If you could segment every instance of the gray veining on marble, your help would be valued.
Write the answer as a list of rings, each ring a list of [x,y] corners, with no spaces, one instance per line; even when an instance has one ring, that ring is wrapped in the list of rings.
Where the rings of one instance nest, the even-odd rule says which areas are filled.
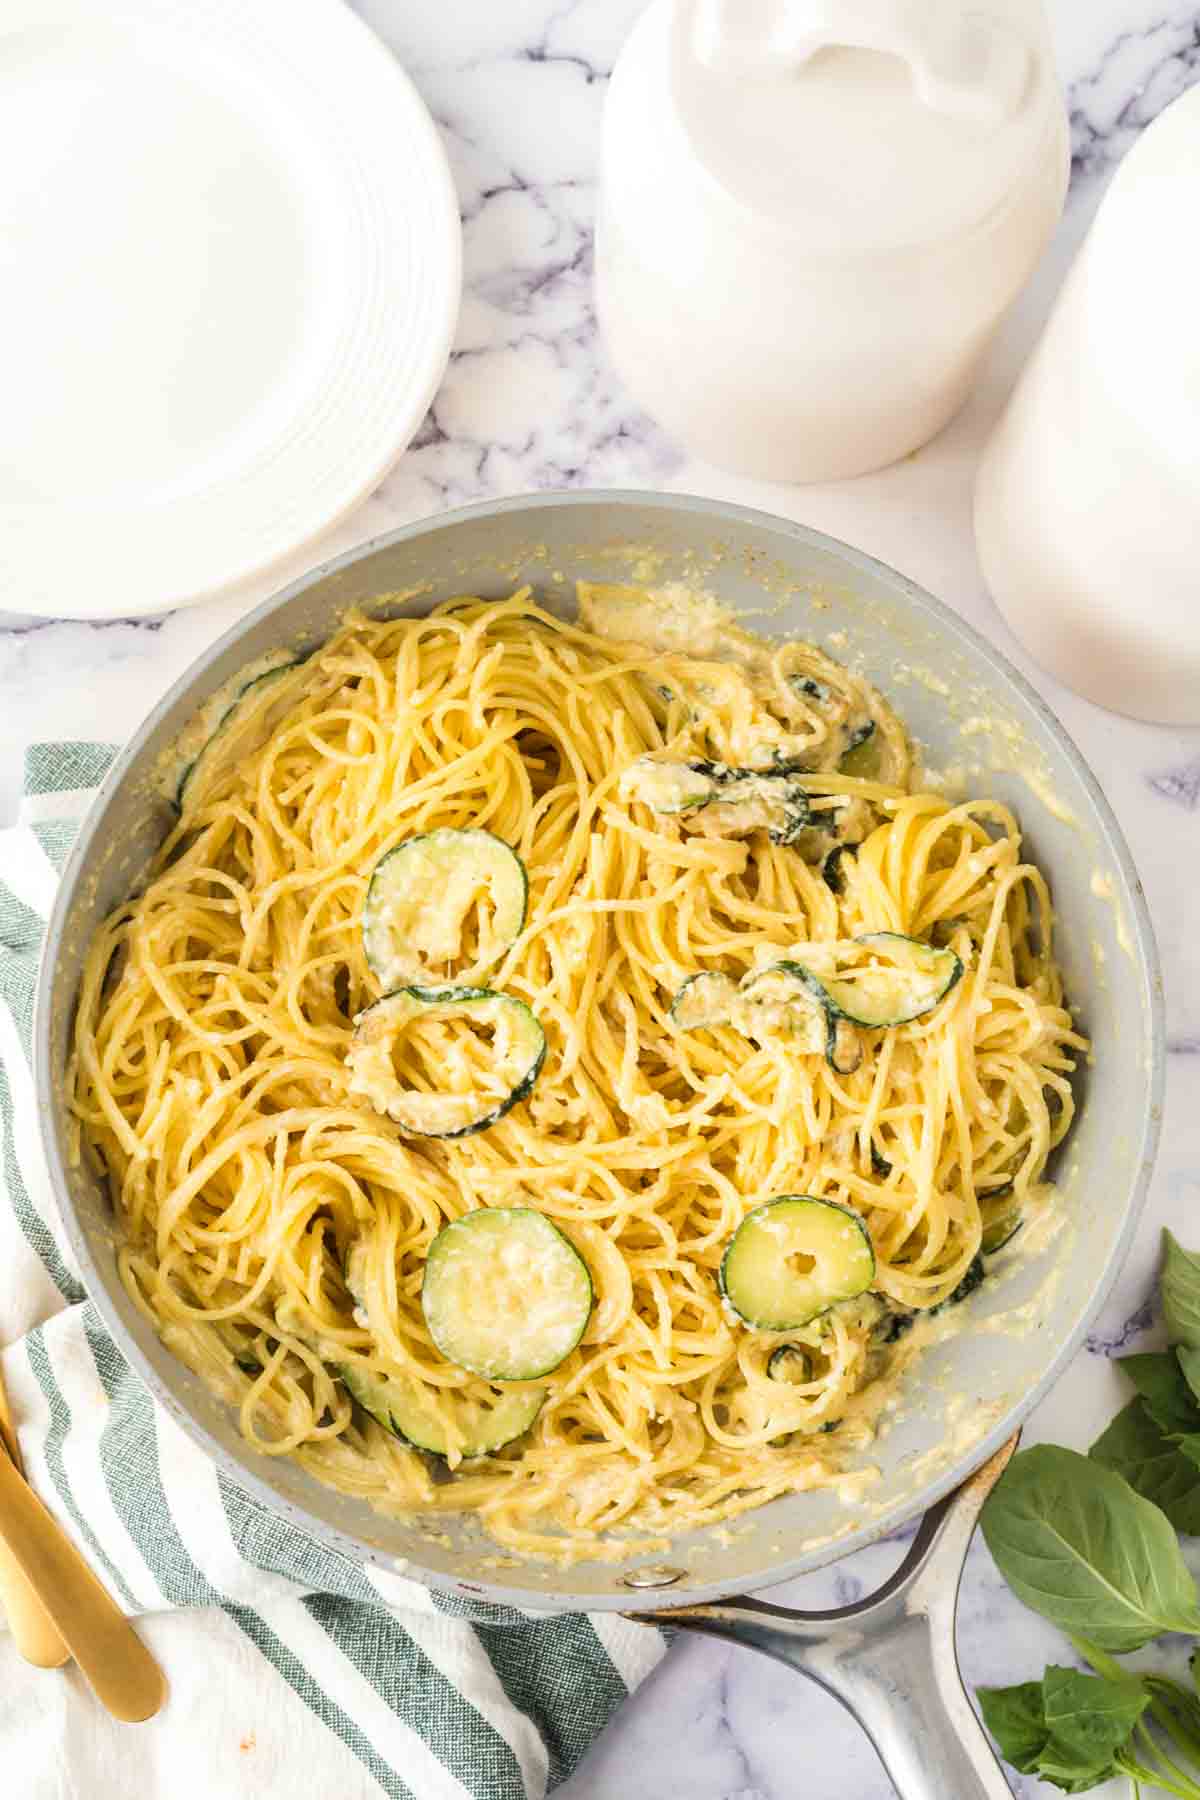
[[[477,498],[538,487],[655,485],[743,501],[800,519],[871,550],[941,595],[1004,647],[1049,699],[1093,765],[1128,834],[1151,902],[1165,963],[1171,1047],[1167,1123],[1155,1189],[1137,1247],[1085,1349],[1037,1415],[1029,1433],[1085,1447],[1124,1398],[1113,1358],[1154,1340],[1151,1298],[1159,1228],[1168,1221],[1191,1243],[1200,1243],[1200,954],[1193,894],[1200,861],[1200,734],[1118,720],[1069,694],[1030,666],[986,597],[974,559],[968,503],[976,455],[1083,232],[1104,178],[1140,129],[1200,72],[1200,5],[1172,0],[1051,0],[1060,62],[1070,89],[1075,181],[1068,219],[967,408],[936,442],[900,466],[853,483],[798,490],[734,479],[689,459],[625,398],[597,343],[591,301],[591,230],[600,115],[607,73],[642,0],[358,0],[357,9],[409,67],[446,137],[462,207],[465,237],[465,296],[451,366],[414,446],[368,501],[318,548],[223,600],[158,619],[87,624],[0,617],[0,819],[12,811],[23,744],[40,737],[120,738],[198,651],[253,603],[312,562],[396,524]],[[563,1791],[564,1800],[788,1800],[797,1795],[884,1800],[891,1791],[861,1733],[830,1698],[759,1656],[683,1638]],[[970,1682],[1024,1679],[1067,1647],[1010,1598],[978,1543],[964,1579],[958,1633]],[[781,1593],[806,1607],[843,1603],[881,1581],[902,1551],[889,1543]],[[1050,1792],[1014,1777],[1015,1792]]]

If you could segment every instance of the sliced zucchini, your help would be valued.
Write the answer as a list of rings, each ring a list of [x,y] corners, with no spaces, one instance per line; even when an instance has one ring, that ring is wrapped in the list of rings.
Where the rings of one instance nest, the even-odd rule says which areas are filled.
[[[765,830],[770,842],[785,846],[794,844],[808,824],[811,814],[809,797],[802,783],[786,770],[759,771],[737,770],[728,772],[730,779],[722,779],[706,812],[706,824],[720,835],[738,837],[759,829]]]
[[[678,991],[671,1007],[672,1018],[686,1031],[728,1025],[751,1037],[787,1036],[802,1053],[821,1053],[826,1047],[826,1010],[819,994],[814,998],[813,984],[797,981],[783,963],[751,972],[738,984],[725,974],[703,972],[686,980]]]
[[[846,760],[874,737],[876,729],[875,722],[866,711],[857,685],[844,669],[817,653],[825,679],[796,674],[787,677],[789,685],[824,718],[829,732],[821,751],[839,759],[839,767],[853,774],[878,774],[878,758],[874,768],[859,768]]]
[[[1004,1247],[1016,1236],[1023,1223],[1023,1216],[1019,1207],[1014,1206],[1002,1212],[985,1225],[981,1239],[981,1250],[984,1256],[995,1254]]]
[[[915,1325],[918,1315],[916,1309],[898,1310],[888,1309],[883,1315],[874,1333],[876,1341],[882,1345],[890,1345],[895,1343]]]
[[[964,967],[956,954],[891,932],[878,932],[839,944],[800,945],[777,963],[749,975],[735,988],[730,978],[714,974],[694,977],[677,992],[671,1014],[686,1030],[726,1022],[754,1037],[773,1032],[807,1036],[811,1041],[801,1048],[824,1049],[832,1069],[851,1074],[861,1059],[861,1046],[846,1026],[881,1028],[899,1026],[934,1009],[960,978]],[[816,1042],[818,1025],[822,1025],[822,1042]]]
[[[1008,1177],[988,1186],[979,1186],[976,1191],[983,1219],[981,1250],[985,1256],[995,1254],[1009,1242],[1021,1228],[1024,1216],[1019,1202],[1014,1195],[1014,1178]]]
[[[830,1013],[827,1017],[825,1054],[828,1065],[836,1073],[842,1075],[852,1075],[861,1064],[863,1055],[862,1043],[855,1029],[849,1022]]]
[[[683,982],[671,1006],[672,1018],[685,1030],[703,1029],[726,1024],[759,1041],[771,1037],[785,1037],[801,1054],[823,1054],[835,1073],[852,1074],[862,1061],[862,1046],[854,1027],[829,1009],[820,985],[802,966],[784,961],[752,972],[736,985],[729,976],[706,971]]]
[[[834,694],[831,687],[807,675],[793,675],[788,677],[789,683],[796,692],[824,707],[829,705]]]
[[[855,843],[837,843],[827,854],[822,865],[822,873],[826,884],[835,895],[841,896],[845,889],[845,877],[842,863],[844,856],[855,854],[859,846]]]
[[[638,758],[622,775],[619,788],[623,797],[639,801],[654,812],[676,815],[704,808],[713,800],[718,785],[712,771],[719,766],[700,762],[693,763],[662,760],[648,753]]]
[[[786,1036],[802,1052],[820,1053],[825,1049],[827,1034],[827,1013],[822,996],[801,972],[782,962],[752,973],[743,980],[739,988],[740,1013],[748,1030],[754,1034]]]
[[[882,770],[881,748],[876,735],[876,726],[874,720],[867,720],[849,730],[847,746],[839,761],[839,768],[842,773],[869,780],[878,779]]]
[[[856,848],[875,826],[876,816],[868,802],[858,797],[829,795],[814,803],[809,825],[795,840],[795,847],[805,861],[814,866],[820,865],[824,871],[833,853],[840,848]]]
[[[807,1385],[811,1379],[811,1369],[808,1354],[799,1346],[784,1343],[772,1352],[767,1363],[767,1374],[770,1379],[792,1385]]]
[[[956,954],[892,932],[876,932],[837,946],[818,945],[794,950],[791,955],[818,981],[832,1010],[852,1023],[869,1028],[896,1027],[926,1014],[940,1003],[963,975],[963,964]]]
[[[593,1303],[593,1287],[588,1267],[565,1235],[546,1217],[532,1208],[481,1208],[444,1227],[429,1248],[420,1296],[426,1324],[437,1347],[448,1360],[490,1381],[528,1381],[550,1373],[574,1350],[586,1328]]]
[[[892,1162],[881,1154],[873,1140],[870,1147],[870,1156],[872,1173],[882,1179],[886,1179],[892,1172],[893,1166]]]
[[[232,699],[196,756],[181,769],[175,800],[181,814],[197,804],[204,790],[219,770],[231,766],[259,749],[287,712],[291,701],[290,687],[281,687],[285,677],[306,659],[282,651],[270,658],[270,666],[254,665],[257,671],[248,679],[241,678]]]
[[[855,1297],[869,1289],[875,1273],[875,1256],[865,1224],[856,1212],[835,1202],[804,1195],[780,1195],[756,1208],[740,1224],[723,1256],[719,1280],[722,1294],[739,1317],[754,1330],[785,1331],[800,1328],[836,1304]]]
[[[522,931],[527,912],[528,880],[524,863],[505,842],[487,830],[442,828],[402,842],[375,865],[365,900],[362,921],[363,948],[369,966],[386,990],[407,983],[425,984],[445,978],[445,966],[463,955],[463,938],[468,916],[485,895],[490,904],[490,917],[481,918],[476,963],[483,966],[496,961]]]
[[[294,653],[286,650],[276,650],[243,666],[213,691],[192,716],[155,773],[154,784],[158,792],[178,809],[182,787],[197,759],[234,708],[240,695],[262,675],[284,666],[291,666],[296,660]]]
[[[744,983],[746,1003],[766,1011],[766,1018],[780,1018],[789,1034],[802,1040],[800,1047],[823,1051],[827,1062],[836,1074],[853,1074],[862,1062],[862,1043],[853,1025],[833,1012],[826,1003],[822,989],[801,965],[782,960]]]
[[[810,822],[811,808],[807,790],[787,766],[761,770],[743,769],[704,759],[679,763],[650,754],[637,758],[622,774],[618,790],[623,798],[640,802],[656,812],[671,815],[692,815],[704,811],[706,824],[716,835],[743,836],[756,829],[765,829],[771,842],[783,845],[793,844]]]
[[[1013,1192],[1015,1179],[1012,1175],[994,1182],[985,1182],[976,1189],[977,1195],[980,1200],[992,1200],[1008,1196]]]
[[[531,1091],[546,1057],[546,1039],[538,1019],[523,1002],[507,994],[487,989],[450,986],[431,988],[412,986],[389,993],[357,1016],[351,1047],[346,1057],[350,1093],[363,1095],[373,1108],[413,1135],[456,1139],[480,1131],[498,1122]],[[454,1025],[483,1027],[493,1033],[490,1046],[475,1038],[470,1029],[451,1030]]]
[[[939,1312],[944,1307],[960,1304],[976,1291],[986,1278],[986,1272],[982,1252],[977,1252],[958,1284],[948,1297],[930,1311]]]
[[[671,1018],[684,1030],[703,1029],[730,1022],[732,1011],[738,1000],[738,986],[729,975],[713,971],[703,971],[686,979],[675,994],[670,1010]]]
[[[546,1389],[492,1390],[485,1398],[443,1392],[439,1399],[435,1391],[415,1377],[371,1371],[356,1364],[343,1363],[338,1370],[351,1397],[384,1428],[415,1447],[452,1460],[488,1455],[529,1431],[546,1399]],[[453,1432],[447,1431],[446,1411],[453,1423]]]

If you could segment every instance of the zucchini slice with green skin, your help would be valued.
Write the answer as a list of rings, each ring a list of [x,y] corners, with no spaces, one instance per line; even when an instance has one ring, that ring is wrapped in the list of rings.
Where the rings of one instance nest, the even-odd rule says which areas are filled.
[[[1012,1208],[999,1216],[985,1226],[981,1239],[981,1253],[986,1256],[995,1254],[1005,1247],[1021,1229],[1023,1222],[1023,1216],[1019,1208]]]
[[[1019,1231],[1024,1221],[1021,1206],[1014,1194],[1014,1178],[1008,1177],[990,1186],[977,1188],[977,1199],[984,1218],[980,1249],[984,1255],[992,1255],[1004,1247]]]
[[[897,1342],[916,1324],[919,1314],[914,1308],[906,1311],[888,1309],[882,1317],[873,1335],[876,1341],[881,1345],[891,1345]]]
[[[822,873],[826,884],[832,893],[839,897],[845,892],[845,875],[842,864],[845,855],[855,855],[859,846],[855,843],[837,843],[825,856],[822,866]]]
[[[544,1388],[511,1390],[489,1396],[489,1403],[456,1393],[442,1396],[441,1408],[448,1407],[457,1430],[457,1443],[449,1435],[431,1389],[414,1377],[375,1372],[356,1364],[342,1363],[338,1369],[349,1395],[382,1427],[414,1447],[453,1460],[488,1455],[525,1434],[532,1427],[547,1397]]]
[[[828,707],[833,697],[833,691],[830,686],[807,675],[795,674],[786,678],[794,690],[823,707]]]
[[[811,1380],[811,1370],[808,1356],[801,1347],[785,1343],[772,1352],[767,1363],[767,1374],[770,1379],[790,1385],[805,1385]]]
[[[874,720],[867,720],[850,731],[847,746],[839,761],[840,772],[864,779],[878,779],[881,773],[881,748],[876,735],[876,726]]]
[[[775,1332],[798,1329],[842,1301],[854,1298],[868,1290],[875,1276],[875,1255],[865,1224],[857,1213],[835,1202],[804,1195],[780,1195],[757,1207],[742,1221],[724,1253],[719,1278],[722,1295],[734,1312],[752,1329]]]
[[[242,681],[196,756],[181,769],[175,800],[181,814],[197,803],[207,783],[220,768],[241,760],[258,749],[287,713],[290,694],[279,684],[306,659],[290,653],[278,653],[267,667]]]
[[[508,994],[487,989],[451,986],[428,988],[413,986],[386,995],[358,1015],[347,1060],[350,1093],[360,1095],[409,1135],[448,1138],[464,1137],[494,1125],[531,1091],[546,1058],[546,1039],[538,1019],[523,1002]],[[492,1028],[494,1035],[489,1060],[478,1068],[479,1084],[470,1091],[428,1091],[402,1083],[392,1057],[408,1035],[421,1025],[452,1021]],[[412,1058],[430,1082],[458,1046],[447,1045],[444,1034]]]
[[[788,1033],[804,1037],[806,1041],[801,1047],[823,1051],[828,1065],[835,1073],[846,1075],[854,1073],[862,1062],[862,1043],[854,1026],[828,1007],[823,990],[802,966],[785,960],[769,967],[747,980],[743,987],[746,1004],[764,1009],[767,1017],[777,1014],[786,1020]]]
[[[739,995],[738,985],[728,975],[714,971],[703,971],[685,980],[675,994],[670,1009],[670,1017],[684,1030],[708,1029],[726,1023],[732,1023],[732,1009],[736,1006]]]
[[[954,950],[938,948],[900,934],[885,931],[863,935],[840,947],[813,946],[817,954],[809,959],[799,948],[792,955],[820,985],[832,1010],[847,1021],[868,1028],[896,1027],[929,1013],[941,1002],[963,975],[963,964]],[[870,964],[841,973],[829,968],[831,948],[835,965],[850,950],[868,952]]]
[[[718,786],[712,772],[717,765],[662,760],[650,754],[639,757],[621,777],[620,788],[624,796],[639,801],[652,811],[673,816],[705,808],[714,798]]]
[[[847,1021],[830,1012],[827,1016],[825,1056],[828,1066],[836,1073],[842,1075],[852,1075],[861,1065],[863,1054],[862,1043],[853,1026]]]
[[[534,1380],[555,1370],[578,1344],[587,1326],[595,1296],[588,1267],[569,1240],[550,1220],[532,1208],[481,1208],[446,1226],[429,1246],[421,1294],[422,1309],[431,1337],[447,1360],[493,1382]]]
[[[261,676],[281,667],[292,666],[298,659],[293,651],[275,650],[240,668],[213,691],[190,718],[154,777],[156,790],[178,810],[180,806],[182,789],[196,761],[234,709],[241,694]]]
[[[374,1370],[361,1361],[345,1361],[345,1346],[312,1335],[298,1318],[287,1316],[291,1309],[286,1301],[276,1315],[280,1325],[305,1339],[340,1380],[353,1400],[385,1429],[413,1447],[440,1456],[451,1463],[491,1453],[518,1438],[531,1427],[547,1397],[547,1390],[541,1387],[504,1391],[494,1388],[485,1393],[441,1392],[403,1370]]]
[[[667,815],[693,815],[704,810],[707,822],[718,835],[738,837],[763,828],[773,844],[792,845],[811,821],[811,808],[808,791],[787,766],[761,770],[738,768],[710,760],[670,761],[649,753],[636,759],[622,774],[619,785],[621,797],[644,803],[651,811]]]
[[[933,1314],[940,1312],[943,1308],[960,1304],[978,1289],[987,1277],[982,1252],[978,1250],[957,1286],[946,1299],[930,1310]]]
[[[362,935],[366,962],[387,991],[406,983],[426,984],[443,979],[444,966],[461,956],[463,932],[467,917],[481,894],[491,901],[491,921],[478,961],[483,967],[499,959],[523,929],[527,912],[528,880],[524,863],[504,841],[482,828],[443,828],[408,839],[386,854],[374,868],[363,908]]]
[[[883,1156],[872,1140],[870,1147],[870,1157],[872,1174],[886,1180],[892,1172],[894,1166],[891,1160]]]
[[[752,972],[739,983],[718,972],[703,972],[683,982],[671,1006],[671,1018],[684,1030],[706,1029],[726,1024],[753,1038],[782,1037],[802,1053],[824,1054],[830,1067],[838,1074],[852,1074],[862,1061],[862,1046],[854,1027],[829,1009],[821,986],[801,965],[782,962]]]

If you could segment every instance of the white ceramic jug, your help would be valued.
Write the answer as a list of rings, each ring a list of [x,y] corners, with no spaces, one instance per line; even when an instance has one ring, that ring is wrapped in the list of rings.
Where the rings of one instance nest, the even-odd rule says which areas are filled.
[[[1144,133],[1117,171],[1036,349],[984,454],[976,489],[976,537],[985,578],[1014,631],[1043,666],[1088,698],[1115,711],[1164,723],[1200,725],[1200,231],[1200,87],[1175,101]]]
[[[934,435],[961,405],[998,322],[1034,266],[1060,215],[1068,171],[1068,133],[1040,0],[984,0],[980,11],[955,0],[652,0],[618,59],[605,110],[596,302],[609,353],[633,396],[693,451],[722,467],[775,480],[811,481],[855,475],[899,458]]]

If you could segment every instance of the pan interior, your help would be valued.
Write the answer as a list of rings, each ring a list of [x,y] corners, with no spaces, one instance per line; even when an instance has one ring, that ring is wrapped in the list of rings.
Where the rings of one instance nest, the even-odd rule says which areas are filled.
[[[898,1409],[862,1464],[878,1471],[851,1504],[830,1493],[782,1498],[732,1524],[679,1537],[664,1559],[684,1574],[655,1604],[685,1604],[800,1574],[903,1524],[1001,1442],[1078,1344],[1125,1255],[1157,1133],[1161,1062],[1161,990],[1144,902],[1115,820],[1060,726],[1016,673],[962,623],[894,572],[807,529],[740,509],[664,496],[571,495],[477,507],[405,530],[327,566],[248,617],[167,694],[115,766],[66,869],[41,971],[37,1040],[40,1105],[48,1152],[87,1285],[118,1342],[163,1404],[241,1486],[340,1548],[448,1589],[536,1606],[622,1607],[632,1602],[622,1577],[651,1558],[585,1561],[567,1570],[507,1557],[468,1520],[416,1525],[388,1518],[317,1483],[293,1462],[259,1457],[244,1443],[228,1410],[158,1342],[117,1281],[109,1201],[84,1169],[67,1167],[62,1073],[82,960],[95,925],[131,887],[169,822],[154,786],[155,767],[198,705],[244,663],[282,645],[300,648],[328,637],[348,607],[407,591],[392,609],[416,614],[460,592],[500,597],[527,580],[555,610],[570,613],[575,579],[689,584],[719,596],[761,633],[809,638],[865,674],[891,700],[934,771],[1012,806],[1025,832],[1027,852],[1049,876],[1058,918],[1057,950],[1072,1002],[1095,1047],[1094,1063],[1079,1074],[1080,1114],[1054,1169],[1065,1225],[1042,1253],[989,1280],[966,1305],[962,1333],[927,1352],[906,1379]]]

